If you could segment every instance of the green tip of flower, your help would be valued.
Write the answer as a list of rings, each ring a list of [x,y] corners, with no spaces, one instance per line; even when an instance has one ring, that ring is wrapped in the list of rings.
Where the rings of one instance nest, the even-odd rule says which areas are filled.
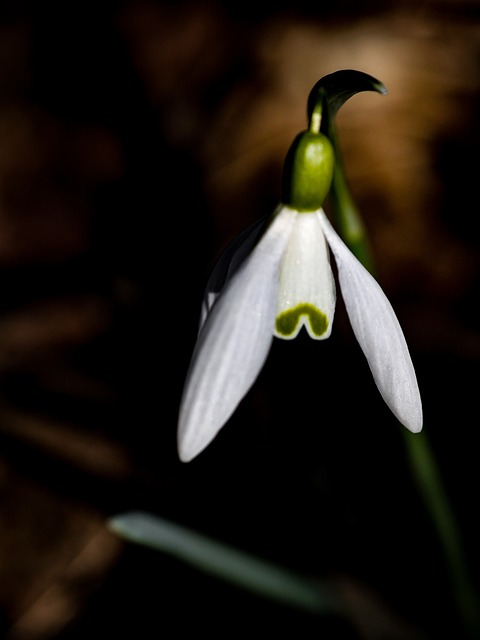
[[[313,211],[321,208],[331,186],[335,161],[333,147],[327,137],[321,133],[310,130],[317,127],[314,117],[312,120],[311,129],[298,135],[290,148],[285,161],[282,188],[282,202],[294,209],[301,212]]]
[[[341,106],[356,93],[364,91],[374,91],[384,95],[387,91],[385,85],[374,77],[359,71],[346,69],[338,71],[322,77],[313,87],[308,98],[307,108],[308,112],[309,129],[297,136],[288,153],[285,163],[282,187],[282,202],[302,213],[320,209],[331,187],[335,164],[333,118]]]
[[[301,321],[302,317],[307,317],[311,334],[315,337],[318,338],[324,335],[328,328],[328,319],[326,315],[317,309],[314,305],[308,303],[304,303],[298,305],[279,314],[276,319],[275,328],[275,333],[278,338],[290,338],[295,336],[298,331],[298,326]]]

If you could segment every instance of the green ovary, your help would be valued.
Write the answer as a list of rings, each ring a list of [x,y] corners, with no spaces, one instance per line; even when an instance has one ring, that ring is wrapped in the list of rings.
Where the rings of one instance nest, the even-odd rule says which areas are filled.
[[[302,303],[291,309],[284,311],[277,316],[276,321],[276,332],[281,336],[290,337],[295,331],[302,316],[308,316],[310,327],[313,334],[320,337],[325,333],[328,327],[328,320],[325,314],[318,310],[314,305],[307,303]]]

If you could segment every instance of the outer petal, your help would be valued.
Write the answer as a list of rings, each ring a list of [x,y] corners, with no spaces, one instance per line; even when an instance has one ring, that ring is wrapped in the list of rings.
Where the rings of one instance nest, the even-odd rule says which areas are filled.
[[[178,430],[178,447],[180,459],[185,462],[195,457],[210,443],[227,421],[256,379],[267,357],[273,338],[273,329],[275,317],[279,265],[289,237],[296,213],[286,208],[279,211],[258,244],[232,278],[216,302],[199,335],[190,366],[181,403]]]
[[[330,266],[329,255],[323,230],[316,212],[300,213],[295,221],[289,241],[281,263],[275,335],[280,338],[291,339],[297,336],[303,325],[312,339],[327,339],[331,332],[336,301],[335,284]]]
[[[376,383],[383,398],[399,421],[412,432],[419,432],[422,428],[422,405],[414,369],[403,333],[390,303],[376,281],[344,244],[322,212],[319,216],[328,242],[336,260],[342,294],[354,333],[366,357]]]
[[[199,329],[200,331],[216,300],[219,296],[221,292],[237,269],[253,248],[267,225],[268,225],[270,216],[267,216],[252,224],[229,243],[219,257],[210,275],[205,292],[201,312],[201,316]]]

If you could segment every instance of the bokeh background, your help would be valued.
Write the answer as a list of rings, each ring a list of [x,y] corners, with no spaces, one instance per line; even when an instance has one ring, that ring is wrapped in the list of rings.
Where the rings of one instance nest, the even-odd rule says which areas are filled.
[[[224,638],[240,633],[370,639],[465,637],[441,541],[417,488],[402,434],[380,397],[339,302],[332,339],[315,344],[302,336],[291,343],[276,342],[258,381],[227,426],[204,453],[186,466],[177,460],[175,436],[179,398],[196,334],[203,287],[213,262],[229,239],[277,204],[283,159],[294,136],[304,127],[307,94],[321,76],[343,68],[359,69],[384,81],[390,94],[357,94],[339,113],[337,123],[348,181],[369,233],[380,281],[396,309],[411,350],[423,396],[426,430],[457,522],[471,582],[480,589],[478,497],[479,274],[478,158],[479,154],[480,6],[478,0],[289,2],[155,1],[151,0],[43,2],[4,0],[0,6],[0,633],[10,640],[75,640],[123,635],[134,638],[176,637],[196,632]],[[104,527],[107,517],[128,509],[144,509],[328,584],[343,594],[357,622],[310,616],[222,583],[166,555],[122,542]]]

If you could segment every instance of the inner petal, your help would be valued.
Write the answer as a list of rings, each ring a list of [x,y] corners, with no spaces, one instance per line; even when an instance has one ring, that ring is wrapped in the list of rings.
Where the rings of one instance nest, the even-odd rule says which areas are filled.
[[[298,214],[280,267],[275,330],[275,336],[285,339],[296,338],[303,325],[312,339],[324,339],[330,336],[335,306],[335,286],[329,260],[329,254],[322,228],[315,212]]]

